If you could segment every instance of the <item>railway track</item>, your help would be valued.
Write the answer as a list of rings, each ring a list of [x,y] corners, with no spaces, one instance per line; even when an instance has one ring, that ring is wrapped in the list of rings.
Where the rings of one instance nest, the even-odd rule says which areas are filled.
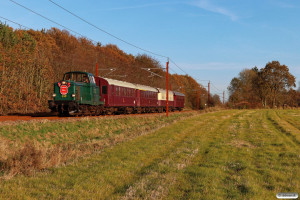
[[[73,116],[65,117],[58,116],[58,114],[56,113],[46,112],[48,113],[39,113],[24,115],[14,115],[0,116],[0,123],[2,122],[13,121],[11,122],[18,121],[22,121],[41,120],[53,120],[72,119],[79,119],[83,117],[77,117]],[[166,113],[145,113],[143,114],[119,114],[111,115],[91,116],[83,116],[86,117],[96,118],[111,117],[116,117],[121,118],[130,116],[131,117],[136,116],[140,116],[159,115],[166,115]],[[190,110],[185,110],[187,111],[180,111],[170,112],[171,115],[175,113],[190,112],[194,112]]]

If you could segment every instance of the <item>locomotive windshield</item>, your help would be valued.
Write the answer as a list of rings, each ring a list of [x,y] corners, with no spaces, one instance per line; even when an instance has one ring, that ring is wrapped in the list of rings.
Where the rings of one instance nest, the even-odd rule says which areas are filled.
[[[79,82],[89,83],[90,81],[88,75],[86,73],[74,72],[69,72],[71,73],[66,73],[64,77],[64,80],[68,80],[72,81]]]

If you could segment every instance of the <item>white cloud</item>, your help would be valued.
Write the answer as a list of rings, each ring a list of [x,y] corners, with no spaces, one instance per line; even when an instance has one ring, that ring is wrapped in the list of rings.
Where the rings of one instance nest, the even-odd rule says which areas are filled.
[[[193,1],[192,5],[196,6],[202,9],[212,12],[227,16],[228,17],[233,21],[234,21],[238,20],[238,16],[236,15],[232,12],[225,8],[215,5],[208,0],[199,0],[194,2]]]

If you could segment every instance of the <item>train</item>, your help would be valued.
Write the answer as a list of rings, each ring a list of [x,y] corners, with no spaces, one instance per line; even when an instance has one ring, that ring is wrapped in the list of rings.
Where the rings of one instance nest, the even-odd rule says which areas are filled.
[[[54,88],[53,99],[48,101],[49,108],[53,112],[58,112],[60,116],[72,116],[101,115],[119,114],[146,113],[158,112],[159,113],[165,112],[167,108],[167,91],[164,89],[151,87],[145,85],[137,84],[96,76],[91,73],[79,71],[71,71],[64,74],[63,78],[61,81],[54,83]],[[169,111],[181,111],[184,107],[185,95],[179,92],[169,90],[168,94],[169,104]]]

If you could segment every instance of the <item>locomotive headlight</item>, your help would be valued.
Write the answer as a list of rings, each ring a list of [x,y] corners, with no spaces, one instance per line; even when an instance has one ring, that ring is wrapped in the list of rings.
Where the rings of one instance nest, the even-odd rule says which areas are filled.
[[[70,95],[74,98],[76,95],[74,94]]]
[[[56,97],[56,94],[55,93],[51,96]]]

